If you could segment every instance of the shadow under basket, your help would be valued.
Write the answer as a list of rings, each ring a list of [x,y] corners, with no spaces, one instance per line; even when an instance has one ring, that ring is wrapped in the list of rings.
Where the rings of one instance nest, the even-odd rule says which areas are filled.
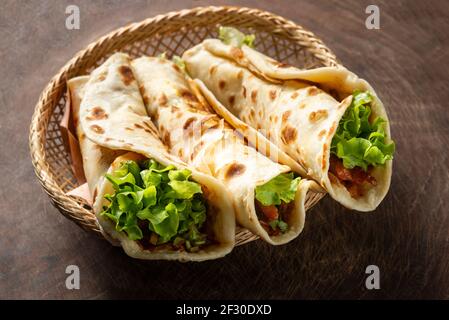
[[[70,156],[65,147],[60,130],[60,124],[64,111],[66,100],[66,80],[74,77],[87,74],[104,62],[110,55],[118,51],[126,52],[133,58],[145,55],[153,56],[166,52],[168,57],[175,55],[181,56],[183,52],[207,38],[217,37],[218,26],[233,26],[246,33],[254,33],[256,37],[255,45],[256,49],[280,61],[305,69],[338,65],[335,55],[313,34],[292,22],[274,14],[256,9],[233,7],[214,7],[210,6],[172,12],[144,20],[116,30],[101,38],[78,53],[52,78],[41,94],[32,119],[30,130],[29,143],[32,161],[37,176],[42,186],[58,210],[81,227],[102,237],[99,226],[89,205],[81,199],[65,194],[79,185],[72,169]],[[236,246],[259,239],[246,229],[237,227],[236,232]],[[315,193],[306,199],[306,210],[315,205],[325,194]]]

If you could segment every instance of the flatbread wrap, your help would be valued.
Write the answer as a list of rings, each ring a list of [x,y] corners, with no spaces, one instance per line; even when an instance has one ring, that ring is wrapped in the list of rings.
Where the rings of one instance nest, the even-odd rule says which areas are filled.
[[[229,124],[214,113],[209,105],[210,101],[205,100],[200,91],[186,76],[181,67],[164,57],[142,57],[132,61],[132,66],[149,114],[155,122],[162,137],[162,141],[168,146],[170,153],[177,156],[199,171],[217,178],[226,185],[230,192],[230,201],[234,206],[238,223],[271,244],[276,245],[285,243],[297,237],[304,225],[306,197],[314,186],[318,187],[315,182],[296,177],[288,166],[274,162],[246,144],[243,138],[237,134]]]
[[[105,148],[95,143],[86,137],[79,122],[79,108],[84,92],[84,87],[89,79],[89,76],[81,76],[67,80],[68,96],[73,123],[76,133],[82,158],[82,163],[85,177],[88,184],[89,190],[93,191],[100,180],[108,170],[113,161],[120,155],[126,151],[120,150],[116,150]]]
[[[212,105],[217,113],[223,117],[246,137],[254,136],[277,148],[279,162],[286,163],[293,161],[302,167],[297,170],[301,175],[314,179],[336,200],[348,208],[360,211],[371,211],[377,207],[388,191],[391,179],[393,154],[395,146],[390,137],[389,121],[384,107],[374,90],[368,83],[343,67],[326,67],[308,70],[302,70],[274,60],[251,48],[252,39],[231,28],[220,28],[220,39],[208,39],[185,52],[183,58],[188,74],[202,82],[221,103]]]
[[[131,70],[128,56],[118,52],[92,72],[90,77],[79,77],[68,81],[72,109],[76,120],[76,126],[87,180],[94,199],[93,209],[103,234],[115,244],[120,244],[128,255],[135,258],[152,260],[156,259],[190,261],[200,261],[222,257],[231,251],[234,245],[235,229],[235,220],[233,207],[227,202],[227,190],[218,180],[192,169],[177,158],[170,155],[160,139],[157,130],[147,115],[138,87]]]

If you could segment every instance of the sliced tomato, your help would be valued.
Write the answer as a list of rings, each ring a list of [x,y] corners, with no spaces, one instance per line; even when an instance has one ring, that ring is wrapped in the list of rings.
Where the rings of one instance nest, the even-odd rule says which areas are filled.
[[[278,219],[279,215],[278,209],[273,205],[269,206],[266,206],[260,205],[260,208],[262,212],[269,222],[270,221]]]

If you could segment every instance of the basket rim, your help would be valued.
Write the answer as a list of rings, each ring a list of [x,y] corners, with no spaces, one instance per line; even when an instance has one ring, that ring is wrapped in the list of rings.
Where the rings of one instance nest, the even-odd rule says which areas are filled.
[[[330,66],[339,66],[336,56],[315,34],[292,21],[276,14],[260,9],[237,6],[200,6],[195,8],[172,11],[147,18],[139,22],[133,22],[113,30],[87,45],[84,49],[80,50],[66,63],[60,69],[50,80],[42,91],[35,106],[29,130],[29,144],[30,154],[35,174],[44,190],[61,213],[85,229],[101,235],[99,226],[95,218],[89,221],[70,216],[62,211],[69,212],[71,208],[91,214],[91,212],[83,207],[71,197],[66,194],[56,180],[50,168],[45,149],[46,137],[50,116],[42,121],[41,115],[46,112],[52,114],[58,99],[52,98],[52,92],[65,85],[67,78],[67,73],[78,64],[80,60],[89,55],[97,48],[113,38],[129,33],[135,32],[139,29],[168,20],[175,18],[183,18],[187,16],[200,16],[211,12],[218,13],[222,12],[252,16],[270,21],[288,33],[290,38],[300,45],[307,46],[314,56],[324,64]],[[49,99],[54,101],[50,108],[45,108]],[[240,244],[251,241],[247,240]]]

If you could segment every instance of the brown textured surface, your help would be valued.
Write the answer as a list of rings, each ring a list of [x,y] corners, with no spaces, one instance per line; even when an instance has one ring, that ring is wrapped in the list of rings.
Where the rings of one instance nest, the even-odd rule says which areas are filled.
[[[449,298],[449,218],[445,202],[449,195],[448,170],[449,117],[444,105],[449,99],[448,81],[449,5],[441,1],[379,2],[381,13],[381,30],[367,30],[364,25],[366,1],[243,1],[228,1],[227,4],[256,7],[279,14],[311,30],[329,46],[344,65],[371,82],[387,107],[391,119],[392,133],[398,145],[391,191],[374,214],[357,214],[344,209],[327,198],[309,212],[305,229],[298,239],[283,247],[272,247],[259,241],[237,248],[226,259],[198,264],[185,264],[165,262],[140,262],[128,258],[117,249],[85,232],[63,217],[55,210],[35,179],[28,153],[28,127],[33,108],[40,92],[51,76],[75,53],[99,36],[120,26],[171,10],[210,4],[205,1],[152,1],[125,2],[96,1],[94,5],[79,1],[42,1],[38,2],[2,1],[0,13],[0,56],[2,76],[0,80],[1,136],[1,177],[0,206],[3,222],[0,226],[0,298],[313,298]],[[65,30],[65,6],[76,3],[81,7],[81,30],[69,31]],[[381,271],[381,290],[369,291],[364,288],[365,269],[368,264],[377,264]],[[70,264],[79,265],[81,273],[81,290],[65,290],[65,267]],[[225,4],[221,0],[212,4]]]

